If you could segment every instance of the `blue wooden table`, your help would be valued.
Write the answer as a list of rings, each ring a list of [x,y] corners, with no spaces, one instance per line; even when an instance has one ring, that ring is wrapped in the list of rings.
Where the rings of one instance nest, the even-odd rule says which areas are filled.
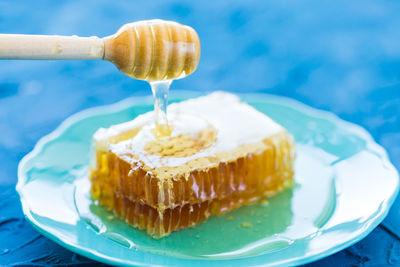
[[[104,36],[114,33],[120,25],[137,20],[155,18],[174,20],[192,26],[198,31],[202,44],[202,58],[197,71],[188,78],[174,82],[171,90],[225,90],[235,92],[264,92],[292,97],[314,107],[334,112],[342,118],[361,125],[371,132],[376,141],[386,148],[395,166],[400,170],[400,1],[378,1],[366,0],[306,1],[195,1],[94,1],[11,1],[0,1],[0,33],[50,34],[90,36]],[[15,189],[18,161],[31,150],[39,138],[51,131],[70,115],[86,108],[113,103],[132,95],[150,95],[149,86],[143,82],[134,80],[120,73],[111,63],[95,61],[0,61],[0,266],[43,265],[80,266],[97,265],[97,263],[68,251],[37,233],[24,219]],[[385,221],[363,240],[343,251],[311,264],[311,266],[369,265],[400,265],[400,198],[398,198]]]

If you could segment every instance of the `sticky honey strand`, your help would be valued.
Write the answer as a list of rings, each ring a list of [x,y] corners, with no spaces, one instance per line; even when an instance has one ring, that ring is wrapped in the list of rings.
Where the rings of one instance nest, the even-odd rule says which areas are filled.
[[[144,229],[155,238],[167,235],[172,231],[197,224],[212,214],[216,215],[226,212],[263,196],[270,196],[288,186],[292,183],[293,176],[294,144],[292,137],[283,132],[264,140],[267,145],[263,151],[255,153],[250,153],[227,162],[221,162],[214,167],[198,168],[191,171],[189,175],[183,173],[170,179],[161,180],[138,166],[132,166],[111,152],[97,152],[97,168],[91,172],[90,178],[92,183],[91,192],[92,196],[102,204],[112,210],[119,216],[140,229]],[[192,214],[197,209],[202,210],[204,205],[208,207],[197,217]],[[172,220],[178,220],[186,223],[175,224]],[[167,219],[170,213],[178,218]],[[138,210],[131,215],[132,210]]]
[[[182,78],[192,73],[196,68],[199,62],[200,56],[200,42],[197,34],[191,27],[168,21],[156,20],[137,22],[124,25],[115,35],[105,38],[105,52],[104,59],[113,62],[118,68],[122,72],[137,79],[152,81],[158,81]]]

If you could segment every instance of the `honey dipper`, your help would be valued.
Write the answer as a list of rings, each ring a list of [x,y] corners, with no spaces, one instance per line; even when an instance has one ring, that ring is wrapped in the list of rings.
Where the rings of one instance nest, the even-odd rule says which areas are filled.
[[[0,59],[64,59],[68,60],[103,59],[114,63],[120,71],[137,79],[153,81],[181,78],[193,72],[197,67],[200,56],[200,43],[197,33],[190,27],[172,21],[154,20],[146,20],[127,24],[123,26],[113,35],[101,38],[95,36],[91,37],[63,36],[6,34],[0,34]]]

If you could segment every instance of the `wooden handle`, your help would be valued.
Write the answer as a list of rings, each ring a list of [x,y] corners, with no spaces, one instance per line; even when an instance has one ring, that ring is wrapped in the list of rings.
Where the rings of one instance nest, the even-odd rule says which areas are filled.
[[[104,55],[104,41],[97,37],[58,36],[34,35],[10,34],[0,34],[0,59],[79,59],[102,59]]]

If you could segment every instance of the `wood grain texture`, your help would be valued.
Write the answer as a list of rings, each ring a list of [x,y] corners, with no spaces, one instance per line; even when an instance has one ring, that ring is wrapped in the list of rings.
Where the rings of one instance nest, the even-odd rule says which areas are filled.
[[[0,59],[33,59],[70,60],[97,59],[102,59],[104,54],[104,41],[97,37],[60,36],[54,35],[34,35],[12,34],[0,34]]]

